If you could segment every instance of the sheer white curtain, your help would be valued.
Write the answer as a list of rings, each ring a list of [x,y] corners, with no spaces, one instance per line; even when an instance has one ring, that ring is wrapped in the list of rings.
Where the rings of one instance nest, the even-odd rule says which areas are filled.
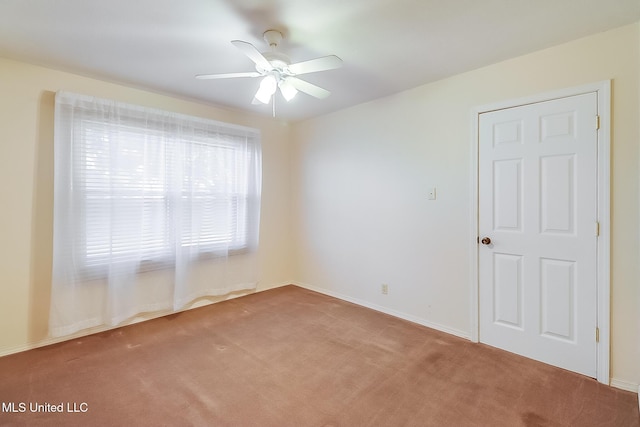
[[[54,239],[50,332],[52,336],[60,336],[98,325],[115,325],[139,313],[161,310],[177,310],[199,297],[255,288],[258,280],[257,255],[261,181],[260,135],[257,130],[65,92],[57,92],[55,105],[54,166]]]

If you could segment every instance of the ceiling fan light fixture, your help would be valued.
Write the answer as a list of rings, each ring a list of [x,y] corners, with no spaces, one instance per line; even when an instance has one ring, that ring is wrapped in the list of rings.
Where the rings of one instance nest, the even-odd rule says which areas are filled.
[[[238,40],[232,40],[231,43],[249,58],[255,65],[256,72],[243,72],[215,74],[200,74],[195,77],[199,79],[219,79],[249,77],[257,77],[261,78],[259,87],[251,104],[270,104],[273,100],[274,116],[275,117],[275,100],[273,96],[279,89],[284,99],[289,102],[300,92],[304,93],[318,99],[323,99],[330,95],[329,91],[297,77],[306,74],[335,69],[342,66],[342,60],[334,54],[291,64],[289,56],[276,50],[282,39],[282,33],[276,30],[267,30],[263,36],[270,48],[268,52],[262,52],[249,42]]]
[[[277,89],[277,82],[276,77],[269,73],[261,82],[259,88],[255,96],[255,100],[256,99],[264,104],[269,104],[271,97]]]
[[[292,84],[285,79],[281,81],[280,81],[279,85],[280,91],[287,102],[291,101],[296,95],[298,91]]]

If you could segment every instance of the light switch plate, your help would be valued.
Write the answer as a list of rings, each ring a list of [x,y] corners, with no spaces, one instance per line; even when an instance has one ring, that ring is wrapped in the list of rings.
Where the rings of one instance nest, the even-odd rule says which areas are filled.
[[[434,187],[432,187],[428,189],[428,193],[427,194],[428,200],[436,200],[436,188]]]

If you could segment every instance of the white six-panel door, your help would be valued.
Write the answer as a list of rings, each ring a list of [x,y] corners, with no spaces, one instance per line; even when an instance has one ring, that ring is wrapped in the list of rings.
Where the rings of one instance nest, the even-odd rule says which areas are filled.
[[[484,343],[592,377],[596,376],[597,256],[597,94],[590,93],[479,114],[478,180],[479,206],[478,214],[480,239],[478,272],[479,278],[479,340]]]

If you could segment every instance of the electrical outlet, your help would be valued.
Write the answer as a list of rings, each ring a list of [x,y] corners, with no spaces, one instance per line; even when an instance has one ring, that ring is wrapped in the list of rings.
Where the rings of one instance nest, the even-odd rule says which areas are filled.
[[[388,285],[386,284],[382,284],[381,287],[381,293],[385,295],[389,294],[388,293]]]

